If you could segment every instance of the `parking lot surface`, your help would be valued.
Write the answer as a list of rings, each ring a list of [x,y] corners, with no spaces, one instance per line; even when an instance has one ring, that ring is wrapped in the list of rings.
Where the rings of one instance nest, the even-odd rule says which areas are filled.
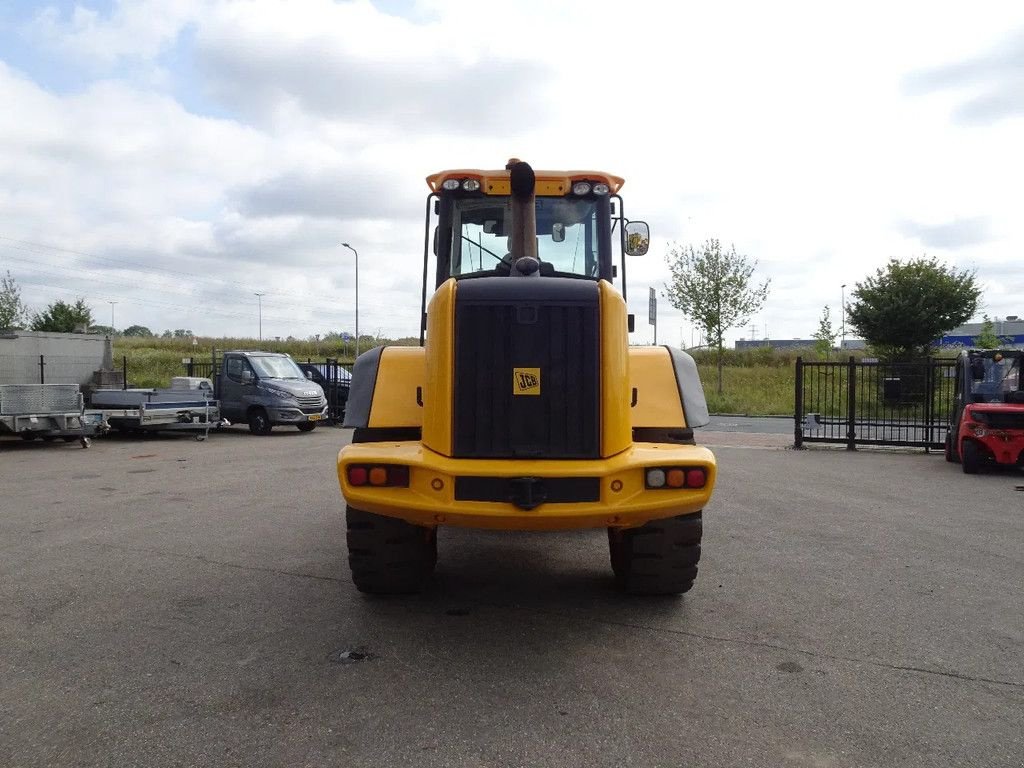
[[[92,448],[11,442],[0,445],[0,766],[1018,766],[1024,762],[1024,540],[1024,477],[1016,473],[966,476],[939,456],[905,452],[783,449],[787,441],[711,432],[704,436],[720,462],[719,484],[705,515],[704,553],[695,589],[679,599],[636,599],[617,593],[611,578],[604,531],[557,534],[510,534],[442,529],[437,581],[421,596],[381,599],[361,596],[348,579],[343,511],[333,461],[349,430],[324,428],[308,434],[282,429],[263,439],[234,428],[203,443],[182,437],[96,440]]]

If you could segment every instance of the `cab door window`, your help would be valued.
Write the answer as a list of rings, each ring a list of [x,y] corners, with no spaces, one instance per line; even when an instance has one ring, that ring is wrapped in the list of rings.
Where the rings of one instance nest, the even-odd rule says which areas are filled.
[[[227,360],[225,367],[225,372],[229,379],[238,383],[241,383],[243,379],[243,372],[252,370],[247,361],[241,358],[234,357]]]

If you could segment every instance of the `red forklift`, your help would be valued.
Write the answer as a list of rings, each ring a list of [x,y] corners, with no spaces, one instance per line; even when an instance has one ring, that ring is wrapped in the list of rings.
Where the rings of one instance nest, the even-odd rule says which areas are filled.
[[[956,379],[954,404],[945,443],[946,461],[961,463],[964,473],[975,474],[986,465],[1024,466],[1024,380],[1022,374],[1024,351],[1012,349],[984,350],[964,350],[958,357],[955,371]]]

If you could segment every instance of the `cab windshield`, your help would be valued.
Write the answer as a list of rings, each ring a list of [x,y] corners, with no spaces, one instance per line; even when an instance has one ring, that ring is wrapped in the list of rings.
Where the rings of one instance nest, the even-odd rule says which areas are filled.
[[[537,252],[542,265],[547,264],[558,275],[597,278],[599,269],[597,219],[597,201],[592,199],[570,199],[537,196],[536,200]],[[462,198],[454,202],[452,221],[453,230],[450,274],[455,277],[485,272],[493,272],[502,261],[510,262],[508,235],[511,229],[511,204],[509,198]]]
[[[971,360],[971,390],[972,398],[976,401],[1000,401],[1007,393],[1018,391],[1021,387],[1021,379],[1020,356],[1001,356],[998,360],[991,357],[976,357]]]
[[[290,357],[271,357],[250,357],[249,360],[259,378],[268,379],[305,379],[304,375],[295,362]]]

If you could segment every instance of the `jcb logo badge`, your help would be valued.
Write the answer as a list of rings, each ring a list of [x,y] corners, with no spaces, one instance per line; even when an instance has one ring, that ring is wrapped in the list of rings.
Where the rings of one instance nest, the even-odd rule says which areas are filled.
[[[540,368],[513,368],[513,395],[526,395],[539,396],[541,392],[540,385]]]

